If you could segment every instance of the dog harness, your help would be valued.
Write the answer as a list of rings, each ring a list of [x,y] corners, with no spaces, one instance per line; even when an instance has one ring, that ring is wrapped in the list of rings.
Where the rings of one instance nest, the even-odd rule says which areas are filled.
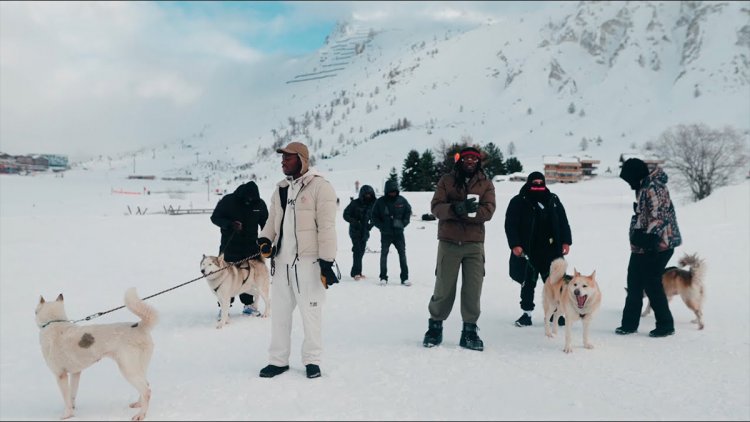
[[[251,268],[249,267],[244,267],[238,266],[239,269],[244,269],[248,270],[248,274],[247,275],[244,279],[242,283],[243,286],[248,279],[249,279],[251,272]],[[215,294],[217,292],[219,288],[223,285],[223,282],[217,286],[214,290]]]

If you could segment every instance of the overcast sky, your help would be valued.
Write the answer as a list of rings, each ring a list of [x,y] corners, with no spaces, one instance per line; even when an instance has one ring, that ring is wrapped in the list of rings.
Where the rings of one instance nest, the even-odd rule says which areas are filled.
[[[530,2],[1,2],[0,7],[0,152],[15,154],[38,153],[63,153],[73,158],[122,152],[146,145],[158,145],[187,137],[231,114],[231,110],[253,108],[251,92],[258,96],[271,87],[262,83],[267,74],[268,63],[312,52],[323,45],[326,36],[340,20],[369,22],[374,25],[399,21],[472,25],[495,20],[507,15],[548,7],[551,3],[534,5]]]

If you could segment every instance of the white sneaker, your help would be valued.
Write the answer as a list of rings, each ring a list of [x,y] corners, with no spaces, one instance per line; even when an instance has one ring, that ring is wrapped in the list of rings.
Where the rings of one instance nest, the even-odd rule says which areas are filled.
[[[381,286],[385,286],[387,284],[387,280],[383,279],[380,279],[379,285]]]
[[[405,280],[400,283],[404,286],[410,286],[413,284],[407,280]]]

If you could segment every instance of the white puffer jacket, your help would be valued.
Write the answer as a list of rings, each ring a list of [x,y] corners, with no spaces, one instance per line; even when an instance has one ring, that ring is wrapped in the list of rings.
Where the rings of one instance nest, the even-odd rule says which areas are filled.
[[[265,237],[272,240],[272,244],[276,247],[283,218],[294,220],[295,233],[283,233],[282,245],[285,249],[289,246],[293,246],[297,257],[311,257],[318,258],[328,261],[334,261],[337,253],[337,237],[335,229],[336,214],[337,210],[336,194],[331,184],[314,168],[309,168],[295,183],[302,183],[295,197],[291,194],[287,197],[286,218],[280,203],[279,189],[290,185],[289,180],[285,179],[279,182],[271,198],[269,210],[269,219],[258,237]],[[294,206],[289,205],[290,201],[294,201]]]

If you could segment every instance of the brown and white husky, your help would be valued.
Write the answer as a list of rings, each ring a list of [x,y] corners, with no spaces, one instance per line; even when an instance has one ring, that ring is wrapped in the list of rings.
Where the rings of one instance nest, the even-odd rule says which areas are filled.
[[[572,326],[574,322],[581,319],[583,327],[583,343],[585,348],[590,349],[594,347],[589,340],[589,332],[590,324],[601,303],[601,293],[596,280],[596,271],[586,277],[574,269],[574,274],[571,278],[565,274],[567,267],[567,262],[562,258],[558,258],[551,263],[550,274],[543,287],[543,300],[545,327],[545,334],[550,338],[557,334],[558,320],[560,316],[565,316],[565,346],[563,350],[567,353],[572,352]],[[549,322],[554,315],[553,323]]]
[[[696,317],[691,323],[697,323],[699,331],[704,328],[703,313],[702,307],[704,300],[704,283],[705,263],[703,259],[699,258],[697,254],[683,254],[678,263],[679,267],[670,267],[666,268],[662,276],[662,283],[668,300],[679,294],[686,306],[694,312]],[[641,316],[647,316],[651,310],[650,303],[648,303]]]

